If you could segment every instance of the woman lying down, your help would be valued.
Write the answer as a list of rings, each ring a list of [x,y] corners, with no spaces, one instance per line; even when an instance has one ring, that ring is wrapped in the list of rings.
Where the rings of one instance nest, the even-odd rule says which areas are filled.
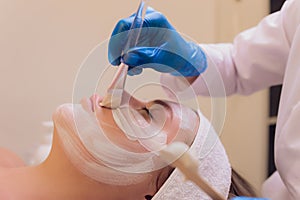
[[[64,104],[57,108],[53,115],[54,129],[52,147],[49,155],[45,161],[36,166],[25,166],[22,160],[12,153],[5,150],[0,150],[0,200],[7,200],[89,200],[141,200],[145,199],[160,200],[184,200],[199,199],[206,200],[211,199],[191,182],[185,182],[182,174],[177,170],[170,167],[153,152],[148,149],[156,148],[155,144],[166,144],[176,141],[181,141],[190,146],[190,151],[199,161],[198,173],[214,188],[225,197],[229,198],[236,195],[254,196],[251,189],[231,168],[225,151],[214,130],[206,118],[200,113],[177,103],[160,100],[144,103],[127,94],[128,104],[118,109],[114,110],[99,106],[102,98],[96,95],[82,100],[80,104]],[[214,141],[212,145],[208,146],[206,141]]]

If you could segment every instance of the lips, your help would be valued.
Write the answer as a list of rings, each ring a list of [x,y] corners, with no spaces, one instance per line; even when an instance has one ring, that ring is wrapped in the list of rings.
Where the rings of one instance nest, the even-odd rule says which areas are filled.
[[[103,98],[100,96],[96,94],[93,95],[89,98],[83,98],[80,102],[83,108],[88,112],[95,112],[95,108],[98,107],[99,107],[99,103],[101,102]]]

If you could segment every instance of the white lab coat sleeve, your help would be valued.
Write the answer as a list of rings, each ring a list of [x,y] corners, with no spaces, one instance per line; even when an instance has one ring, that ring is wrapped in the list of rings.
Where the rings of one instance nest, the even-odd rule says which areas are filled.
[[[272,14],[266,17],[255,27],[247,30],[239,34],[234,40],[233,44],[202,45],[202,46],[206,53],[209,60],[209,67],[217,67],[223,79],[227,96],[228,95],[236,93],[243,94],[250,94],[261,89],[274,85],[282,83],[286,65],[289,53],[290,45],[286,35],[286,31],[283,23],[284,11]]]
[[[250,94],[261,89],[266,88],[272,85],[276,85],[282,83],[290,47],[290,42],[287,37],[287,31],[283,19],[287,8],[266,17],[256,26],[243,32],[236,36],[232,44],[200,44],[207,56],[208,64],[207,70],[193,82],[193,86],[198,94],[203,95],[211,95],[209,88],[216,78],[216,71],[220,73],[225,87],[226,95],[230,95],[235,93],[244,94]],[[169,78],[162,78],[162,81],[171,83],[177,80],[166,80]]]

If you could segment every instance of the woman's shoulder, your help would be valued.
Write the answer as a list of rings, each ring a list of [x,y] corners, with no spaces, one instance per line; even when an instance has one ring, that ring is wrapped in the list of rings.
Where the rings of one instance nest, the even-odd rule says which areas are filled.
[[[8,168],[21,167],[25,166],[25,164],[24,162],[18,155],[11,151],[0,147],[0,169],[3,168]]]

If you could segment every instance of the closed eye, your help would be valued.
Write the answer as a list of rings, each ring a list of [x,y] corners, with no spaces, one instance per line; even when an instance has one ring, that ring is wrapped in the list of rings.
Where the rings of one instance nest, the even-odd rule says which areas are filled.
[[[149,122],[150,121],[152,117],[149,111],[146,107],[142,108],[137,111]]]

